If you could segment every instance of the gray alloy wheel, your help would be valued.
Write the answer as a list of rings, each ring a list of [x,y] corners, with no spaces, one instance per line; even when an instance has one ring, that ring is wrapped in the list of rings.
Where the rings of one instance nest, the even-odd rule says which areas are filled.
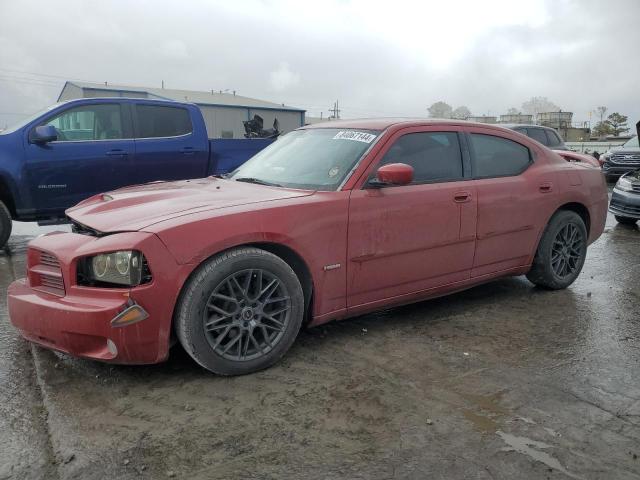
[[[4,248],[7,242],[10,237],[12,229],[12,220],[11,215],[8,209],[4,203],[0,201],[0,248]]]
[[[295,273],[285,261],[275,255],[257,248],[238,248],[216,255],[199,267],[186,284],[180,297],[174,321],[177,336],[185,350],[201,365],[212,372],[224,375],[236,375],[254,372],[269,367],[279,360],[291,346],[301,326],[304,310],[304,299],[301,285]]]
[[[530,281],[539,286],[551,289],[564,289],[573,283],[583,267],[586,255],[588,237],[584,222],[578,214],[572,211],[562,210],[555,213],[546,227],[535,255],[532,267],[527,276]]]

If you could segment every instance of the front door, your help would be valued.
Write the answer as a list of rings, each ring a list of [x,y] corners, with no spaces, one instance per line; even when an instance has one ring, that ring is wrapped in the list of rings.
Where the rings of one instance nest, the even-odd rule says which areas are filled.
[[[369,188],[365,185],[351,194],[349,210],[348,255],[348,307],[370,304],[428,290],[432,288],[468,279],[473,261],[476,225],[476,202],[472,184],[466,179],[460,135],[453,127],[422,127],[403,130],[391,139],[374,164],[373,172],[382,165],[392,163],[405,163],[414,167],[414,179],[411,185]]]
[[[57,140],[43,145],[28,143],[26,147],[26,168],[39,217],[50,215],[55,216],[62,215],[65,209],[95,194],[115,189],[131,183],[131,164],[134,153],[134,145],[129,118],[118,102],[105,102],[74,107],[55,113],[41,124],[55,126],[58,136]]]

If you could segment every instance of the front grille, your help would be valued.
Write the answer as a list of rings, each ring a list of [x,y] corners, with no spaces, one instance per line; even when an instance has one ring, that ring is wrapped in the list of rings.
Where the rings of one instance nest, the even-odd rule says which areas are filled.
[[[610,160],[614,163],[621,164],[640,164],[640,154],[617,153],[610,156]]]
[[[60,267],[58,259],[55,256],[45,252],[40,252],[40,264],[56,268]]]
[[[31,287],[40,291],[59,296],[64,296],[66,292],[61,268],[58,259],[53,254],[35,249],[30,249],[28,253],[28,274]]]
[[[630,214],[636,216],[640,216],[640,206],[625,204],[616,200],[612,200],[610,204],[610,209],[615,210],[615,212]]]

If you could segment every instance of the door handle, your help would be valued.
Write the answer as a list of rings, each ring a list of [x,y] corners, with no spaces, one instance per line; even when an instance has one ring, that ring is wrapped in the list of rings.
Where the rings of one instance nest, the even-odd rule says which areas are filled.
[[[456,192],[454,195],[454,202],[459,203],[469,202],[471,199],[471,192],[462,191],[460,192]]]
[[[539,185],[539,191],[542,193],[548,193],[552,191],[553,189],[552,183],[550,182],[546,182]]]
[[[120,149],[116,149],[108,151],[106,153],[107,156],[121,156],[123,157],[128,155],[129,154],[125,151]]]
[[[182,154],[185,155],[191,155],[195,154],[194,148],[192,147],[184,147],[182,150]]]

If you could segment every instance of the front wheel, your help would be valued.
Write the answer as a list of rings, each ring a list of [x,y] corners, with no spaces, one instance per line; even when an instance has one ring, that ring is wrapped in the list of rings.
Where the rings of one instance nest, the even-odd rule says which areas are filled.
[[[12,228],[12,220],[11,215],[8,209],[4,203],[0,201],[0,248],[4,248],[11,234]]]
[[[587,247],[587,234],[584,222],[576,212],[563,210],[556,213],[549,222],[544,232],[535,255],[532,267],[526,277],[533,283],[544,288],[555,289],[564,289],[573,283],[579,274],[584,264]]]
[[[618,223],[625,225],[632,225],[636,224],[637,220],[638,219],[630,218],[631,217],[617,216],[616,214],[615,218]]]
[[[285,261],[275,255],[257,248],[238,248],[220,254],[205,262],[192,276],[185,286],[179,301],[174,322],[177,335],[183,347],[196,362],[212,372],[223,375],[238,375],[258,371],[274,364],[286,353],[293,343],[300,328],[304,312],[304,299],[301,285],[295,273]]]

